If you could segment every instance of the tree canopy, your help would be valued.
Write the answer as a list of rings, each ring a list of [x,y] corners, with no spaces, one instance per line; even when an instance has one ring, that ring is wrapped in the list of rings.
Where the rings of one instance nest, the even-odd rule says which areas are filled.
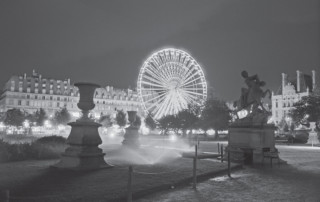
[[[14,108],[12,109],[7,110],[6,115],[4,121],[4,122],[6,125],[17,126],[22,126],[24,121],[26,117],[25,113],[23,112],[19,109]]]
[[[317,122],[317,127],[319,128],[318,123],[319,125],[320,119],[320,95],[316,94],[311,94],[308,96],[302,97],[302,99],[294,104],[292,109],[289,114],[296,125],[303,124],[301,125],[306,125],[310,122]]]
[[[148,114],[144,121],[147,128],[150,128],[148,129],[152,130],[156,129],[157,125],[155,121],[152,117],[152,115],[153,114],[149,113]]]
[[[175,115],[169,115],[165,116],[158,120],[158,124],[160,129],[165,133],[169,130],[173,130],[177,133],[180,129],[185,134],[186,130],[196,129],[200,128],[204,130],[212,129],[217,130],[224,130],[228,128],[228,125],[231,119],[231,111],[228,107],[225,102],[216,98],[211,98],[206,101],[203,107],[196,105],[189,105],[187,109],[182,110]]]
[[[225,102],[216,98],[211,98],[206,101],[201,115],[200,124],[201,128],[205,130],[211,129],[211,128],[215,130],[224,130],[228,128],[229,121],[231,120],[231,111],[228,107]]]
[[[116,116],[116,123],[121,127],[127,126],[126,125],[127,123],[126,114],[123,110],[118,110]]]
[[[178,113],[175,117],[177,120],[176,119],[177,128],[183,131],[184,136],[187,129],[195,129],[199,127],[200,114],[201,112],[200,106],[196,105],[189,105],[188,108],[183,110],[179,112]]]
[[[101,115],[98,121],[101,125],[102,123],[102,126],[107,127],[111,127],[113,125],[112,120],[110,115]]]
[[[44,109],[41,108],[35,112],[34,115],[34,120],[37,124],[39,126],[43,126],[44,122],[47,118],[46,111],[45,113]]]
[[[60,110],[55,112],[53,120],[54,123],[58,125],[59,124],[65,125],[66,124],[71,120],[71,116],[68,110],[65,107]]]
[[[160,129],[161,129],[163,134],[166,134],[171,128],[171,130],[175,130],[176,132],[177,128],[177,122],[176,124],[177,120],[176,117],[173,115],[168,115],[163,117],[158,120],[158,125]]]

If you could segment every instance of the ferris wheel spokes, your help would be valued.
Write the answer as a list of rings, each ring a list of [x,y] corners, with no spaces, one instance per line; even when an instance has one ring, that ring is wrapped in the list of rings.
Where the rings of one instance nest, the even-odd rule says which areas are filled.
[[[207,95],[207,88],[205,78],[201,68],[195,60],[187,53],[181,50],[169,48],[157,52],[151,55],[144,63],[140,71],[138,81],[138,95],[146,111],[152,112],[154,118],[157,119],[169,114],[176,114],[180,111],[188,107],[188,104],[205,100]]]

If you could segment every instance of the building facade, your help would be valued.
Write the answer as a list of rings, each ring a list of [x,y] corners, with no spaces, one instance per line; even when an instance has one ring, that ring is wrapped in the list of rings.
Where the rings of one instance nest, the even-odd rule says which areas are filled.
[[[61,80],[41,77],[43,76],[34,71],[28,77],[26,73],[22,76],[12,76],[6,83],[2,91],[0,98],[0,112],[5,113],[8,109],[17,108],[23,110],[28,113],[33,113],[42,108],[44,109],[49,117],[53,115],[56,111],[61,110],[64,106],[75,117],[80,116],[80,111],[77,105],[79,98],[78,88],[71,84],[70,79]],[[140,116],[143,115],[143,110],[138,98],[137,92],[130,89],[122,90],[124,89],[116,89],[111,86],[97,89],[94,96],[95,107],[91,114],[98,118],[99,116],[108,114],[112,116],[116,115],[116,110],[121,110],[128,111],[132,110],[137,111]]]
[[[294,79],[290,79],[286,73],[282,73],[282,83],[280,87],[276,93],[272,92],[272,120],[276,125],[280,123],[283,119],[288,122],[289,117],[287,116],[289,112],[293,107],[294,103],[299,101],[302,97],[307,96],[315,90],[316,86],[316,72],[313,70],[310,75],[302,72],[298,70]]]

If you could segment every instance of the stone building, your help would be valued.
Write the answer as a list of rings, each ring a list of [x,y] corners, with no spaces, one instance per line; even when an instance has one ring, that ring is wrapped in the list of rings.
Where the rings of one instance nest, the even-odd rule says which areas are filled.
[[[25,74],[22,76],[12,76],[6,83],[2,91],[0,98],[0,112],[5,113],[8,109],[17,108],[23,110],[29,113],[33,113],[42,107],[50,117],[58,110],[59,110],[65,106],[74,117],[80,116],[80,111],[77,106],[79,95],[77,87],[71,84],[70,79],[62,80],[42,77],[42,75],[34,71],[33,71],[31,76]],[[94,96],[95,108],[92,113],[97,118],[102,114],[109,114],[114,116],[117,110],[123,110],[125,111],[134,110],[138,111],[138,114],[143,115],[143,110],[139,101],[138,98],[137,92],[130,89],[122,90],[124,89],[116,89],[111,86],[97,89]]]
[[[287,116],[289,112],[293,107],[293,104],[301,99],[302,97],[307,96],[315,90],[316,86],[316,72],[313,70],[310,75],[302,72],[298,70],[294,79],[290,79],[286,73],[282,73],[282,83],[280,87],[276,92],[272,92],[272,119],[276,125],[280,123],[280,121],[284,119],[288,122],[289,117]]]

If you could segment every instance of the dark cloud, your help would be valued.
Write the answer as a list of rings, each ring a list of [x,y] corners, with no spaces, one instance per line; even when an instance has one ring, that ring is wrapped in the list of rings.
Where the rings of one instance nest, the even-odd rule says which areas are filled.
[[[2,0],[0,4],[0,63],[1,67],[0,86],[13,74],[21,74],[36,69],[45,76],[60,78],[70,77],[73,81],[94,81],[102,85],[112,85],[123,88],[135,86],[140,67],[144,61],[154,50],[169,46],[185,49],[203,66],[208,82],[224,99],[231,100],[238,97],[240,88],[243,82],[239,74],[245,68],[251,73],[258,73],[272,90],[276,90],[280,83],[280,72],[294,73],[298,69],[308,72],[314,69],[320,71],[320,57],[319,1],[281,0],[258,1],[254,0],[214,1],[171,0],[165,1],[138,0],[134,1],[61,1],[48,1],[42,0],[16,1]]]

